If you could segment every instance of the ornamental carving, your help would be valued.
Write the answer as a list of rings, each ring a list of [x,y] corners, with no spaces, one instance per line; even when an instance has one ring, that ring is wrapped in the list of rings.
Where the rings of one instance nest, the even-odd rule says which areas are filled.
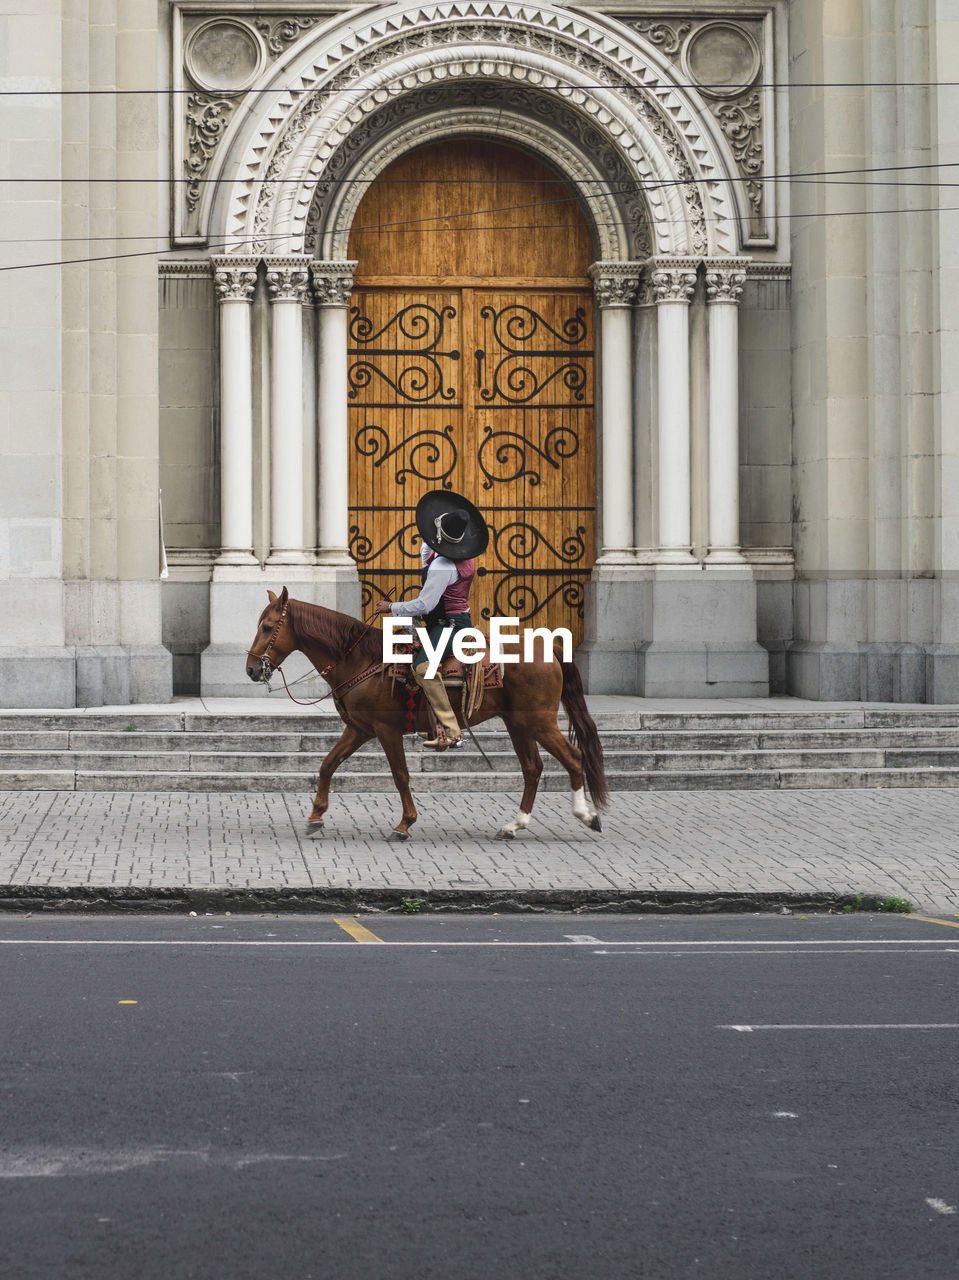
[[[656,19],[652,20],[636,20],[624,19],[624,24],[660,48],[664,53],[674,56],[679,55],[684,39],[692,29],[693,24],[689,21],[668,22]]]
[[[744,182],[751,213],[750,233],[757,236],[766,235],[766,214],[761,176],[766,162],[764,139],[767,133],[762,92],[754,85],[763,72],[762,19],[739,19],[735,22],[711,19],[697,21],[678,17],[647,19],[621,18],[611,15],[661,50],[673,62],[685,80],[699,88],[707,107],[718,122],[728,142]]]
[[[305,31],[317,25],[320,20],[318,16],[286,16],[278,19],[255,19],[253,25],[263,35],[267,51],[276,58]]]
[[[186,153],[184,165],[187,174],[186,195],[186,206],[189,212],[194,212],[199,202],[202,180],[215,150],[223,136],[236,108],[237,99],[225,98],[202,92],[193,92],[188,95],[187,100],[185,139]]]
[[[601,169],[604,200],[616,200],[630,235],[629,251],[643,259],[652,252],[649,210],[641,188],[614,146],[597,130],[594,121],[555,97],[533,89],[475,82],[433,86],[391,100],[359,123],[330,157],[317,184],[306,222],[305,251],[319,253],[318,235],[325,227],[330,204],[337,195],[343,178],[364,154],[372,150],[397,127],[429,112],[489,108],[499,112],[510,110],[549,125],[582,148]],[[602,210],[586,207],[586,216],[598,215]]]
[[[294,301],[302,303],[307,299],[309,291],[309,276],[308,265],[305,261],[299,262],[273,260],[265,259],[267,291],[271,301]]]
[[[588,273],[593,281],[595,298],[599,307],[629,307],[633,301],[640,283],[641,264],[634,262],[623,263],[609,262],[598,262],[589,266]]]
[[[692,300],[696,282],[696,263],[691,260],[678,260],[675,264],[655,263],[650,278],[656,303],[669,303],[673,302],[688,303]]]
[[[185,20],[183,64],[176,79],[186,91],[183,123],[182,162],[186,177],[184,204],[188,217],[195,217],[201,198],[203,182],[217,148],[222,140],[242,98],[242,94],[269,63],[275,61],[294,41],[321,21],[319,16],[279,15],[269,18],[257,18],[248,23],[232,16],[211,18],[199,16]]]
[[[355,260],[338,262],[312,262],[311,267],[314,295],[319,305],[334,306],[348,306],[353,286],[353,274],[357,264]]]
[[[739,303],[746,277],[747,262],[742,261],[738,263],[724,263],[720,264],[707,262],[705,276],[707,299],[711,302]]]
[[[537,49],[583,72],[594,84],[612,88],[659,139],[679,178],[679,194],[685,208],[691,252],[706,253],[710,245],[700,185],[686,158],[686,150],[676,131],[680,126],[653,92],[623,86],[624,68],[609,59],[585,51],[582,46],[555,33],[519,29],[501,19],[495,22],[448,22],[418,29],[389,40],[358,56],[323,84],[323,93],[309,94],[284,129],[259,186],[253,229],[255,245],[265,247],[277,198],[275,188],[287,161],[313,123],[339,91],[356,88],[358,82],[370,77],[381,67],[427,47],[462,51],[465,42],[506,46],[503,61],[457,59],[421,67],[415,75],[418,83],[480,78],[500,84],[511,79],[545,79],[543,72],[532,72],[508,54],[518,46]],[[364,98],[357,94],[351,100],[350,121],[357,128],[357,114],[380,109],[390,89],[382,84]],[[601,112],[593,97],[580,92],[585,107],[596,114]],[[607,116],[602,131],[593,126],[599,136],[611,139],[605,127],[613,121]],[[415,89],[408,74],[398,84]],[[621,126],[614,131],[616,137],[626,136]],[[575,91],[567,88],[565,96],[575,96]],[[529,20],[540,16],[534,10]]]
[[[219,257],[211,259],[214,270],[214,282],[219,302],[235,301],[252,302],[256,288],[258,259],[254,257],[226,258]]]

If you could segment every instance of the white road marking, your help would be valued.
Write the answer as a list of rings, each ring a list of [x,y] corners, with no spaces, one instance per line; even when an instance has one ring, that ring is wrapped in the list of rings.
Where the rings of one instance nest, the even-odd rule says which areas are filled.
[[[959,1030],[959,1023],[947,1024],[933,1024],[928,1024],[726,1024],[717,1024],[717,1029],[722,1029],[740,1032],[838,1030],[844,1031],[863,1030]]]
[[[583,944],[586,943],[599,944],[601,940],[592,935],[582,934],[568,934],[563,936],[571,942]]]
[[[877,942],[873,944],[862,944],[858,948],[830,949],[825,947],[804,953],[808,956],[816,956],[850,954],[868,954],[873,955],[896,954],[959,954],[959,948],[944,946],[934,952],[918,948],[893,951],[885,947],[883,943]],[[656,953],[620,949],[616,951],[596,950],[592,954],[599,956],[618,957],[635,956],[644,954],[649,956],[658,954],[659,958],[690,958],[702,953],[682,950],[690,944],[675,943],[675,951]],[[804,954],[798,951],[786,952],[779,950],[771,950],[761,951],[751,949],[728,953],[733,954],[760,956],[783,954]],[[629,945],[634,947],[642,944],[615,944],[621,947]],[[804,944],[796,943],[797,948]]]
[[[776,1111],[772,1113],[773,1118],[782,1119],[799,1119],[798,1114],[788,1111]]]
[[[925,1203],[936,1212],[945,1216],[955,1215],[957,1211],[956,1207],[951,1206],[939,1198],[926,1198]]]

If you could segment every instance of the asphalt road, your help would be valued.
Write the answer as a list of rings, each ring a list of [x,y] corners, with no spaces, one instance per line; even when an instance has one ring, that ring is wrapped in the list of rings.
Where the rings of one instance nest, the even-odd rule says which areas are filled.
[[[381,1280],[662,1277],[946,1280],[959,1274],[959,998],[959,927],[896,917],[427,917],[81,918],[0,916],[0,1275],[17,1280],[39,1277]]]

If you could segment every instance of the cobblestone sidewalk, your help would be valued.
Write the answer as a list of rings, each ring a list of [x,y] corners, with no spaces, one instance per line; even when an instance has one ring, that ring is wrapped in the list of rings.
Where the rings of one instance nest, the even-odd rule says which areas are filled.
[[[600,836],[574,821],[564,794],[540,794],[530,830],[509,842],[492,838],[502,821],[515,813],[514,794],[424,794],[416,797],[420,815],[411,840],[401,845],[384,839],[398,815],[397,800],[391,795],[334,794],[326,834],[314,841],[302,835],[307,803],[299,797],[263,794],[184,794],[0,792],[0,887],[29,887],[280,890],[339,889],[433,891],[613,891],[749,894],[866,893],[910,898],[917,911],[959,913],[959,792],[954,790],[615,793]]]

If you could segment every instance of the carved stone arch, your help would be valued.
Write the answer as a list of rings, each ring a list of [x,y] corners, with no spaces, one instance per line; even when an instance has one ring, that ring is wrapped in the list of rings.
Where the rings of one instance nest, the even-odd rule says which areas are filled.
[[[608,144],[619,151],[634,180],[643,184],[649,208],[654,253],[721,256],[739,251],[740,230],[727,158],[691,95],[678,88],[662,54],[635,33],[617,32],[594,18],[542,4],[518,4],[497,0],[444,0],[430,5],[401,4],[328,27],[287,67],[283,90],[264,85],[260,110],[248,99],[250,125],[236,134],[219,170],[235,175],[214,205],[207,230],[209,235],[245,238],[249,247],[302,253],[313,195],[329,160],[363,122],[396,96],[453,82],[496,83],[536,89],[588,116]]]
[[[572,112],[564,122],[555,118],[549,123],[531,113],[529,100],[523,102],[520,89],[507,99],[510,106],[483,104],[463,84],[433,97],[428,109],[423,94],[397,100],[369,120],[367,130],[353,134],[331,158],[316,189],[307,220],[305,252],[324,260],[346,259],[350,228],[356,211],[369,186],[392,161],[408,151],[444,137],[487,137],[525,150],[560,170],[578,196],[582,210],[592,232],[596,258],[603,260],[633,260],[649,258],[652,248],[648,211],[642,195],[618,155],[587,150],[601,140],[591,134],[589,124],[580,122],[580,136],[574,135]]]

